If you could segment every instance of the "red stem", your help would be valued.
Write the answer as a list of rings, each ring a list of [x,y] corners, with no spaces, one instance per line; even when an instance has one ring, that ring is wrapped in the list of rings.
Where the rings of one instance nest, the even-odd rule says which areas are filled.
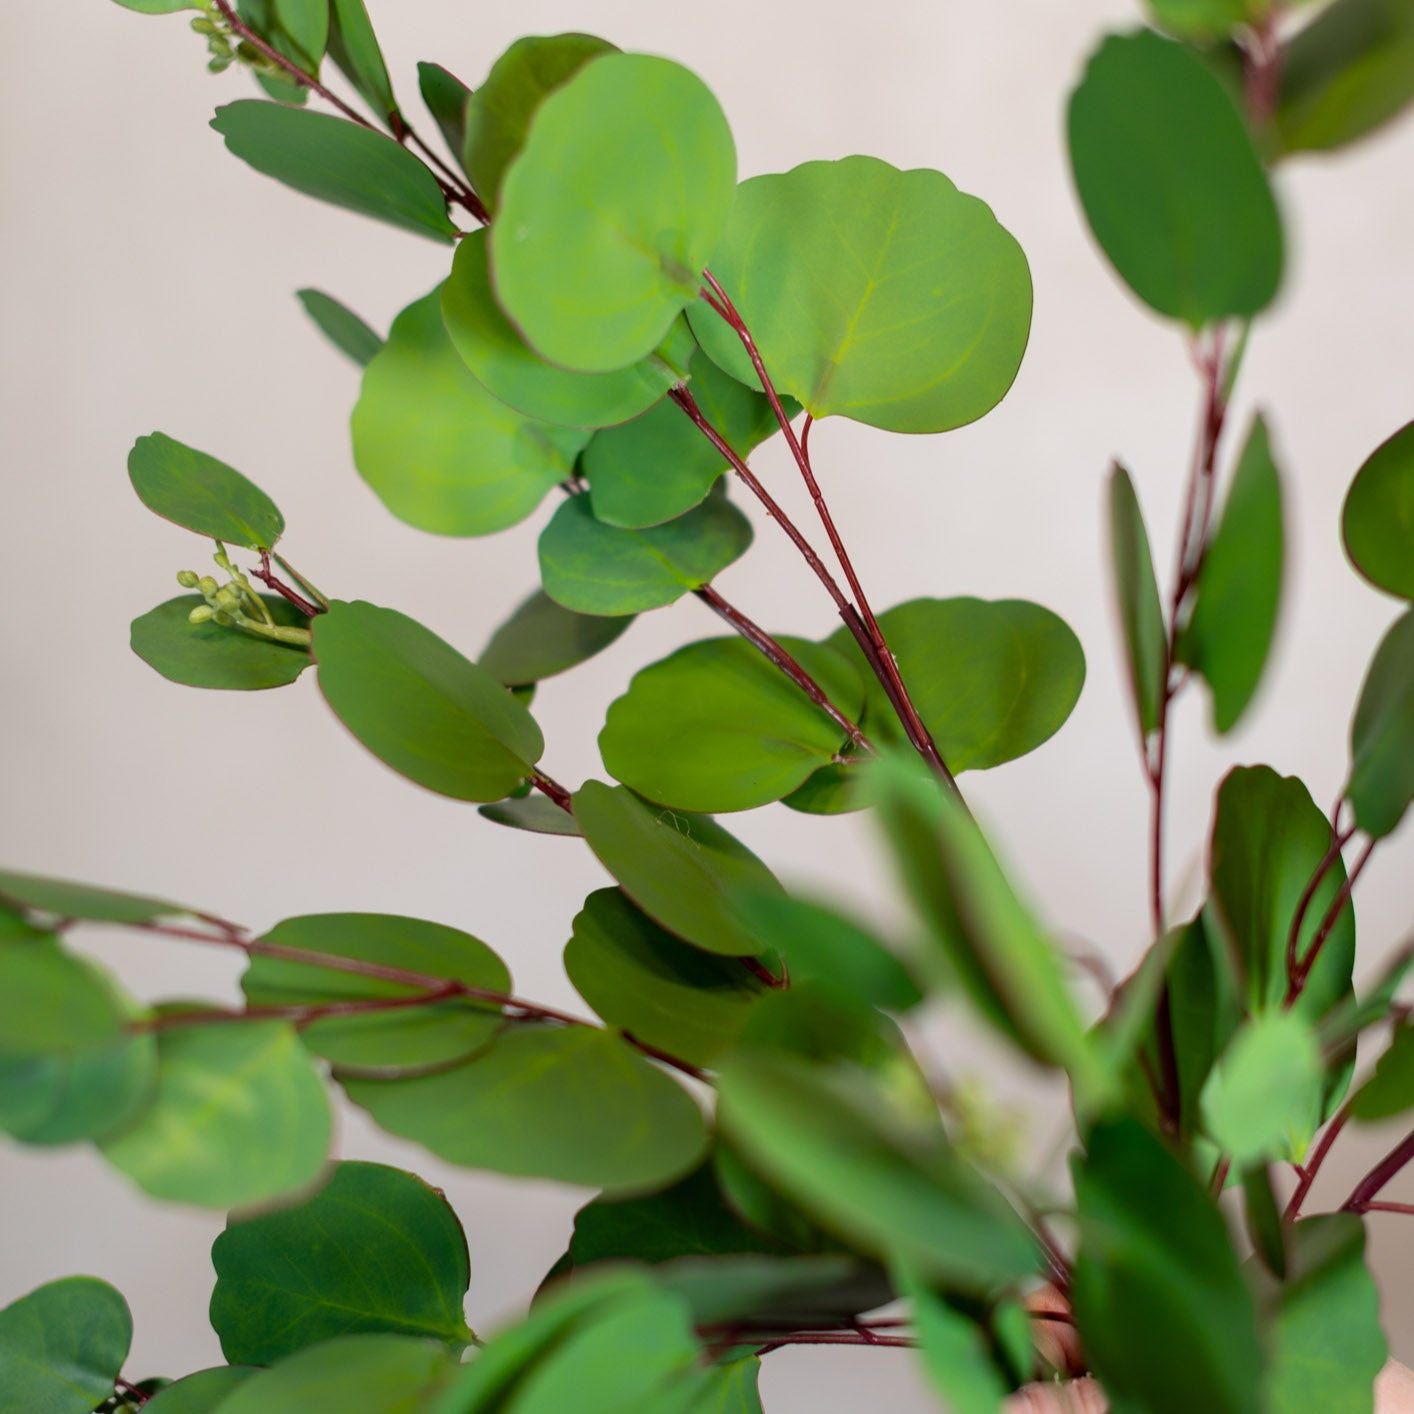
[[[1293,1222],[1300,1217],[1302,1206],[1332,1146],[1350,1118],[1350,1112],[1348,1104],[1338,1112],[1323,1132],[1307,1164],[1298,1169],[1298,1183],[1284,1211],[1283,1222]]]
[[[531,784],[543,793],[566,813],[573,815],[572,798],[571,792],[543,772],[536,770],[531,777]]]
[[[1371,1201],[1414,1157],[1414,1131],[1398,1144],[1360,1181],[1342,1206],[1341,1211],[1359,1212],[1368,1210]]]
[[[1377,840],[1370,839],[1358,857],[1347,878],[1337,892],[1321,922],[1306,955],[1298,964],[1296,975],[1289,984],[1285,1004],[1287,1008],[1293,1006],[1304,988],[1318,957],[1350,899],[1355,885],[1373,853]]]
[[[1308,881],[1298,902],[1289,931],[1285,957],[1289,988],[1295,987],[1300,974],[1299,955],[1300,932],[1314,897],[1324,879],[1341,855],[1343,848],[1355,834],[1354,826],[1342,831],[1337,828],[1333,818],[1330,845]]]
[[[297,608],[307,617],[312,618],[325,611],[322,608],[307,600],[281,581],[271,570],[269,552],[262,551],[260,568],[252,570],[253,575]]]

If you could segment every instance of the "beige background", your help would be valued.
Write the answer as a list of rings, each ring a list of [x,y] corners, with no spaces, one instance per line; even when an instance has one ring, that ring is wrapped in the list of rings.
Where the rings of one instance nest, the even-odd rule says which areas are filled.
[[[229,159],[205,124],[213,105],[248,92],[243,76],[206,77],[201,46],[178,17],[144,18],[98,0],[7,1],[0,16],[0,159],[4,197],[0,401],[4,543],[0,563],[5,729],[0,735],[0,855],[8,864],[175,895],[261,927],[294,912],[349,908],[411,912],[468,927],[504,951],[526,995],[572,1003],[557,960],[572,914],[602,872],[575,843],[518,836],[406,784],[371,760],[326,714],[312,682],[257,697],[178,690],[128,653],[127,621],[171,593],[176,569],[200,566],[200,544],[141,510],[123,472],[132,437],[157,427],[238,464],[276,496],[289,519],[289,554],[327,590],[407,610],[470,652],[534,582],[539,518],[493,541],[440,540],[393,522],[352,471],[346,426],[358,376],[309,328],[291,292],[312,283],[345,298],[379,325],[443,276],[445,250],[298,198]],[[1064,96],[1103,25],[1134,21],[1123,0],[977,6],[956,0],[723,0],[712,6],[670,6],[639,0],[526,0],[505,9],[441,0],[372,0],[404,105],[417,110],[413,62],[435,57],[474,84],[512,37],[578,27],[690,62],[713,86],[735,124],[743,176],[862,150],[903,166],[934,165],[989,201],[1029,252],[1038,293],[1031,351],[1012,396],[985,422],[942,439],[908,439],[827,423],[814,442],[823,479],[878,605],[925,593],[1034,597],[1065,615],[1087,648],[1088,688],[1066,731],[1030,758],[965,784],[1054,924],[1128,965],[1145,940],[1145,794],[1121,683],[1103,540],[1102,487],[1112,455],[1131,465],[1166,573],[1197,398],[1182,342],[1121,291],[1090,244],[1073,202],[1060,132]],[[1174,896],[1194,899],[1212,788],[1231,763],[1263,760],[1304,777],[1324,803],[1341,783],[1348,723],[1368,655],[1397,610],[1344,565],[1335,525],[1344,488],[1365,454],[1414,414],[1413,123],[1334,161],[1301,161],[1280,176],[1293,247],[1284,297],[1257,335],[1242,386],[1238,430],[1257,401],[1271,413],[1287,479],[1291,571],[1277,650],[1261,698],[1238,734],[1215,744],[1197,693],[1178,710],[1171,817]],[[120,1284],[138,1317],[134,1372],[179,1373],[219,1358],[204,1316],[218,1216],[151,1205],[86,1152],[38,1153],[0,1147],[0,1302],[66,1272],[95,1272]],[[474,1266],[470,1319],[485,1324],[516,1306],[562,1249],[579,1192],[450,1171],[346,1115],[340,1151],[403,1162],[445,1186],[467,1226]],[[636,666],[717,624],[692,600],[641,623],[597,663],[541,693],[549,770],[573,785],[598,769],[593,741],[604,710]],[[858,820],[808,820],[775,807],[732,823],[787,876],[890,911],[876,845]],[[850,1351],[781,1353],[768,1362],[772,1412],[930,1408],[906,1356]],[[815,584],[760,521],[756,551],[721,579],[726,594],[778,630],[822,635],[832,622]],[[97,932],[86,943],[144,994],[235,995],[233,960]],[[1360,888],[1363,972],[1408,928],[1414,845],[1409,826],[1378,854]],[[1373,1221],[1395,1347],[1414,1357],[1413,1222]],[[1317,1197],[1336,1201],[1396,1136],[1377,1132],[1344,1140]],[[1056,1135],[1057,1095],[1010,1073],[1001,1087],[1030,1106],[1037,1158]],[[943,1018],[931,1030],[932,1052],[956,1075],[989,1062]],[[794,491],[778,449],[760,459],[771,484]]]

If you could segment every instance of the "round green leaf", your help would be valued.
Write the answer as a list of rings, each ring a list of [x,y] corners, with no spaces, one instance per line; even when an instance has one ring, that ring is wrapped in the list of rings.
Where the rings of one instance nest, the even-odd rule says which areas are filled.
[[[277,642],[210,620],[193,625],[188,617],[193,609],[206,603],[200,594],[176,596],[131,622],[131,647],[138,657],[168,680],[191,687],[233,690],[261,690],[290,684],[313,662],[308,652],[294,645]],[[261,595],[277,625],[306,628],[309,620],[280,595]]]
[[[1354,807],[1357,825],[1373,838],[1389,835],[1397,828],[1414,797],[1414,609],[1397,620],[1384,637],[1370,665],[1352,725],[1352,769],[1347,794]]]
[[[65,951],[56,938],[38,932],[34,936],[0,939],[0,994],[5,1000],[5,1026],[0,1038],[0,1056],[7,1060],[32,1060],[112,1046],[119,1040],[128,1019],[114,986],[94,965]]]
[[[1359,572],[1374,586],[1404,599],[1414,599],[1414,422],[1409,423],[1380,446],[1362,466],[1347,495],[1342,514],[1342,529],[1346,550]]]
[[[1065,622],[1049,610],[1028,601],[960,598],[944,600],[917,599],[880,614],[879,622],[921,716],[952,772],[991,768],[1027,754],[1048,740],[1065,723],[1078,700],[1085,678],[1085,658],[1078,639]],[[877,746],[905,741],[892,709],[847,630],[840,629],[827,642],[856,663],[867,685],[866,729]]]
[[[490,674],[470,662],[438,636],[402,614],[361,602],[336,602],[315,623],[314,649],[321,691],[340,720],[379,759],[418,784],[453,798],[482,802],[498,800],[510,794],[531,771],[545,748],[542,735],[530,713]]]
[[[1148,535],[1133,484],[1125,467],[1114,465],[1110,489],[1110,525],[1113,562],[1130,682],[1142,737],[1157,729],[1160,703],[1167,673],[1167,648],[1166,627],[1155,577]]]
[[[331,343],[359,366],[365,367],[384,345],[384,339],[360,317],[334,298],[316,289],[307,288],[298,291],[297,295],[310,318]]]
[[[417,528],[447,535],[485,535],[508,528],[530,515],[549,489],[571,475],[575,459],[590,435],[587,431],[554,427],[516,412],[489,393],[471,374],[450,342],[440,317],[440,289],[406,308],[394,322],[386,345],[369,363],[352,419],[354,455],[358,470],[392,513]]]
[[[606,767],[614,777],[647,798],[687,810],[708,812],[750,809],[783,798],[839,753],[847,739],[842,729],[750,644],[738,637],[694,642],[634,676],[626,693],[610,707],[599,743]],[[857,720],[865,695],[858,673],[830,647],[785,637],[780,640],[846,716]]]
[[[466,1240],[456,1217],[442,1195],[414,1175],[378,1164],[349,1162],[337,1164],[327,1185],[305,1203],[244,1221],[231,1221],[211,1249],[217,1279],[211,1302],[211,1321],[228,1362],[266,1366],[296,1351],[337,1336],[378,1331],[437,1339],[460,1349],[471,1338],[462,1311],[470,1277]]]
[[[592,60],[540,104],[523,147],[502,180],[498,218],[491,233],[491,269],[499,302],[530,344],[551,362],[592,373],[621,369],[648,355],[663,339],[677,314],[697,297],[703,267],[717,246],[733,202],[736,152],[725,117],[707,87],[688,70],[663,58],[613,53]]]
[[[458,1369],[441,1344],[403,1335],[374,1333],[345,1336],[305,1349],[244,1382],[219,1405],[219,1414],[309,1414],[316,1410],[340,1414],[420,1414],[430,1396]]]
[[[702,1156],[706,1140],[701,1113],[688,1093],[614,1034],[591,1027],[521,1024],[504,1031],[490,1050],[455,1068],[408,1080],[344,1080],[349,1097],[388,1131],[420,1143],[449,1162],[473,1168],[606,1188],[654,1187],[689,1170]]]
[[[585,449],[582,465],[590,484],[594,515],[603,523],[631,528],[661,524],[700,504],[729,464],[675,403],[664,400],[633,421],[597,432]],[[690,392],[708,422],[743,459],[779,428],[773,411],[765,396],[724,373],[704,354],[691,360]],[[799,410],[788,399],[787,413]]]
[[[480,806],[477,812],[494,823],[533,833],[569,837],[581,837],[582,833],[573,815],[545,797],[538,794]]]
[[[565,971],[582,997],[606,1023],[631,1034],[634,1038],[694,1064],[706,1066],[731,1047],[763,989],[763,983],[735,958],[714,955],[689,945],[653,922],[618,889],[608,888],[591,893],[577,917],[564,956]]]
[[[211,123],[233,154],[257,170],[305,194],[434,239],[451,243],[459,230],[448,218],[443,192],[431,170],[395,140],[343,118],[277,103],[244,100],[219,108]]]
[[[145,896],[125,893],[79,883],[16,872],[0,870],[0,902],[62,918],[123,924],[138,924],[192,912],[185,906]]]
[[[122,1295],[105,1282],[91,1277],[75,1276],[48,1283],[0,1310],[0,1384],[5,1408],[26,1414],[87,1414],[113,1394],[115,1382],[128,1355],[132,1334],[131,1314]]]
[[[580,495],[562,504],[539,538],[539,557],[545,592],[563,606],[581,613],[622,616],[665,606],[712,580],[718,573],[743,555],[753,539],[751,525],[743,513],[724,497],[715,497],[665,525],[627,530],[597,521],[588,497]]]
[[[492,291],[487,260],[487,232],[479,231],[468,234],[459,244],[453,267],[442,293],[442,315],[450,339],[471,372],[497,398],[525,414],[561,426],[595,428],[626,422],[659,401],[680,378],[676,369],[654,354],[625,368],[597,373],[576,372],[548,362],[530,348],[502,311]]]
[[[1016,376],[1028,340],[1032,305],[1030,270],[1018,244],[982,201],[960,192],[946,176],[933,170],[901,171],[875,158],[855,156],[832,162],[809,162],[785,173],[758,177],[742,183],[722,245],[712,258],[712,269],[753,334],[773,382],[818,418],[835,414],[888,430],[915,433],[947,431],[980,418],[1003,398]],[[759,387],[739,337],[703,302],[691,314],[694,331],[706,352],[735,378]]]
[[[1378,1122],[1404,1113],[1414,1107],[1414,1029],[1406,1022],[1400,1022],[1395,1028],[1388,1047],[1380,1056],[1374,1072],[1355,1095],[1350,1107],[1352,1117],[1362,1122]]]
[[[282,513],[263,491],[234,468],[159,432],[138,438],[128,458],[129,477],[139,497],[150,510],[180,526],[220,541],[260,550],[270,550],[286,528]]]
[[[155,1099],[137,1122],[101,1144],[105,1157],[146,1192],[159,1199],[226,1209],[293,1192],[314,1181],[324,1166],[331,1135],[330,1109],[320,1077],[292,1027],[285,1023],[251,1021],[173,1027],[159,1032],[159,1072]]]
[[[502,993],[510,991],[510,975],[501,959],[481,941],[459,930],[423,920],[380,914],[341,913],[294,917],[278,924],[259,941],[342,958],[355,959]],[[305,1047],[337,1065],[364,1068],[435,1065],[462,1058],[488,1044],[502,1024],[499,1008],[460,997],[429,1005],[323,1019],[301,1028]],[[242,979],[242,989],[251,1006],[301,1006],[377,1000],[417,994],[419,988],[345,971],[256,954]]]
[[[144,1414],[212,1414],[221,1407],[222,1401],[248,1379],[258,1373],[253,1367],[213,1367],[194,1373],[163,1388],[143,1406]]]
[[[489,209],[494,211],[504,173],[523,145],[532,119],[545,97],[568,80],[589,60],[616,50],[611,43],[587,34],[568,33],[551,36],[527,36],[515,41],[495,63],[486,79],[472,95],[465,112],[465,138],[460,150],[462,163]]]
[[[664,810],[645,802],[630,790],[590,780],[573,797],[575,815],[593,852],[630,898],[654,921],[699,948],[728,956],[756,956],[768,947],[738,905],[738,894],[781,889],[768,867],[712,818]]]
[[[499,627],[477,660],[481,667],[509,687],[534,683],[566,671],[589,659],[617,640],[632,622],[632,617],[582,614],[564,607],[539,590],[521,603],[511,617]]]
[[[1151,309],[1197,328],[1227,317],[1253,315],[1270,304],[1280,284],[1284,254],[1282,228],[1273,194],[1242,116],[1215,74],[1191,51],[1150,31],[1108,37],[1093,57],[1069,107],[1069,142],[1074,179],[1093,234],[1121,277]]]

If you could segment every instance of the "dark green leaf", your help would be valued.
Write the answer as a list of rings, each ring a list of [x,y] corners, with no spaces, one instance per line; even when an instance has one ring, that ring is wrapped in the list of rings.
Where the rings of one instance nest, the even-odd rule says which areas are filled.
[[[1379,1296],[1365,1261],[1365,1231],[1358,1216],[1343,1213],[1308,1218],[1290,1229],[1291,1266],[1275,1313],[1262,1408],[1273,1414],[1306,1414],[1314,1409],[1326,1414],[1371,1414],[1374,1382],[1389,1352],[1380,1324]]]
[[[483,669],[508,686],[535,683],[579,665],[614,643],[632,621],[632,616],[619,617],[579,613],[561,606],[542,591],[536,591],[497,629],[478,660]]]
[[[1220,520],[1204,558],[1192,617],[1178,643],[1178,658],[1198,670],[1208,682],[1212,693],[1215,730],[1224,734],[1237,724],[1256,690],[1269,651],[1275,627],[1281,587],[1283,556],[1282,498],[1278,472],[1271,455],[1265,421],[1256,418],[1238,466]]]
[[[1078,640],[1066,623],[1046,608],[1024,600],[915,599],[879,615],[879,622],[921,716],[953,773],[990,768],[1029,753],[1059,731],[1077,702],[1085,679],[1085,658]],[[877,745],[905,742],[894,713],[847,630],[839,630],[827,641],[858,664],[868,686],[866,729]]]
[[[440,290],[407,307],[394,322],[386,346],[369,364],[352,420],[354,455],[360,473],[392,513],[418,528],[446,535],[485,535],[508,528],[529,516],[550,488],[570,476],[576,457],[590,435],[587,431],[554,427],[519,414],[494,397],[472,376],[448,339],[440,314]]]
[[[361,367],[365,367],[384,346],[385,340],[355,313],[330,296],[316,289],[306,288],[297,292],[303,307],[319,329],[334,346]]]
[[[120,1039],[128,1018],[114,985],[92,964],[65,951],[56,938],[42,933],[29,937],[0,939],[0,995],[5,1001],[5,1024],[0,1039],[0,1057],[7,1061],[58,1058],[71,1053],[109,1048]]]
[[[330,56],[362,96],[382,119],[389,121],[398,111],[383,56],[368,16],[364,0],[331,0]]]
[[[510,992],[510,975],[501,959],[483,942],[454,928],[417,919],[378,914],[344,913],[300,916],[280,922],[260,942],[365,962],[502,993]],[[306,1048],[336,1064],[358,1068],[437,1065],[466,1057],[489,1043],[503,1024],[499,1009],[460,997],[429,1005],[318,1020],[300,1030]],[[256,953],[242,979],[242,989],[251,1006],[306,1006],[377,1000],[415,995],[424,988]]]
[[[543,735],[526,709],[490,674],[470,662],[439,637],[406,616],[359,601],[335,602],[315,623],[314,647],[320,688],[341,722],[378,758],[419,785],[457,799],[484,802],[503,799],[532,771],[544,748]]]
[[[130,643],[135,654],[166,679],[185,686],[229,690],[261,690],[292,684],[313,661],[308,651],[247,632],[236,626],[224,626],[210,619],[196,624],[190,623],[190,611],[206,603],[200,594],[176,596],[132,621]],[[278,626],[305,628],[309,621],[292,605],[279,595],[260,595]]]
[[[614,1189],[647,1188],[687,1172],[701,1157],[706,1142],[702,1118],[695,1102],[675,1083],[614,1034],[593,1028],[522,1024],[506,1030],[489,1050],[465,1064],[429,1076],[399,1080],[345,1080],[348,1095],[389,1132],[414,1140],[450,1162],[468,1167]]]
[[[1352,769],[1347,795],[1354,807],[1356,822],[1368,835],[1377,838],[1393,833],[1414,798],[1414,609],[1396,621],[1379,645],[1364,683],[1352,727]]]
[[[706,1387],[696,1401],[690,1405],[684,1414],[764,1414],[759,1390],[760,1360],[754,1355],[722,1365],[714,1366],[706,1372]]]
[[[215,1414],[224,1399],[258,1371],[249,1367],[216,1367],[192,1374],[167,1386],[143,1406],[143,1414]]]
[[[131,1314],[122,1296],[113,1287],[95,1278],[78,1276],[47,1283],[0,1310],[0,1388],[5,1408],[25,1414],[87,1414],[114,1392],[114,1383],[128,1355],[132,1333]]]
[[[1388,1048],[1380,1057],[1374,1072],[1356,1094],[1351,1103],[1351,1114],[1357,1121],[1376,1122],[1402,1114],[1414,1107],[1414,1027],[1402,1021],[1395,1029]]]
[[[953,1414],[998,1414],[1009,1390],[992,1359],[985,1331],[931,1288],[905,1265],[894,1272],[899,1291],[909,1301],[921,1362],[933,1386]]]
[[[599,373],[576,372],[546,361],[529,346],[495,301],[487,262],[488,236],[483,230],[468,234],[461,242],[442,295],[442,312],[448,335],[472,374],[497,398],[525,414],[557,425],[594,428],[625,422],[659,401],[682,376],[672,364],[654,353],[625,368]]]
[[[981,418],[1007,394],[1020,365],[1031,327],[1032,287],[1026,259],[1018,244],[981,200],[962,193],[940,172],[923,169],[903,172],[875,158],[854,156],[835,162],[809,162],[786,173],[756,177],[741,184],[723,242],[712,258],[713,273],[733,300],[757,342],[771,379],[817,418],[836,414],[889,430],[914,433],[945,431]],[[703,302],[692,313],[693,330],[709,355],[734,377],[759,387],[738,336]]]
[[[805,783],[782,799],[782,805],[801,813],[826,816],[854,812],[867,806],[867,793],[862,789],[869,759],[846,750],[841,760],[822,767],[813,773]],[[867,704],[861,725],[868,727],[868,708]]]
[[[1388,1017],[1405,978],[1414,964],[1414,943],[1406,943],[1388,959],[1362,996],[1350,993],[1323,1018],[1319,1030],[1323,1048],[1327,1054],[1339,1053],[1350,1045],[1363,1031]]]
[[[1348,492],[1342,512],[1342,529],[1346,550],[1358,570],[1372,585],[1405,599],[1414,599],[1414,422],[1409,423],[1380,446],[1362,466]],[[1414,29],[1411,29],[1411,74],[1414,74]]]
[[[747,1323],[755,1317],[772,1329],[815,1328],[840,1324],[893,1298],[886,1276],[878,1266],[844,1254],[786,1257],[747,1253],[704,1258],[685,1258],[661,1265],[655,1274],[657,1281],[687,1301],[699,1326]]]
[[[1121,277],[1151,309],[1197,328],[1226,317],[1253,315],[1271,303],[1280,283],[1285,252],[1278,208],[1245,122],[1222,83],[1191,50],[1148,31],[1108,37],[1093,57],[1070,102],[1068,139],[1076,187],[1095,237]]]
[[[676,1057],[698,1065],[708,1065],[733,1045],[764,985],[736,958],[717,956],[687,944],[654,923],[618,889],[602,889],[591,894],[574,922],[573,935],[564,953],[565,970],[581,996],[606,1023]]]
[[[276,104],[245,100],[219,108],[211,126],[224,137],[231,152],[257,170],[305,194],[410,231],[450,243],[459,229],[448,219],[444,195],[430,169],[393,139],[340,117]]]
[[[525,797],[508,799],[502,802],[479,806],[478,813],[497,824],[534,833],[571,837],[582,837],[582,832],[573,815],[544,796],[533,795]]]
[[[297,1191],[315,1180],[322,1170],[331,1137],[331,1114],[321,1078],[291,1025],[276,1020],[172,1027],[159,1033],[159,1074],[154,1101],[136,1122],[101,1144],[106,1158],[148,1194],[160,1199],[226,1209]]]
[[[443,1345],[414,1337],[382,1333],[348,1335],[303,1350],[241,1384],[219,1405],[219,1414],[310,1414],[315,1410],[341,1414],[421,1414],[429,1398],[456,1373],[457,1367]]]
[[[1110,489],[1110,523],[1113,563],[1130,678],[1141,734],[1146,736],[1157,729],[1160,703],[1167,673],[1167,645],[1165,624],[1155,576],[1147,531],[1131,479],[1124,467],[1114,464]]]
[[[755,956],[769,946],[753,927],[736,900],[746,892],[780,890],[774,876],[756,856],[711,818],[664,810],[646,803],[631,791],[589,781],[574,796],[575,815],[592,850],[630,898],[656,922],[697,947],[727,956]]]
[[[211,1321],[228,1362],[266,1366],[296,1351],[337,1336],[378,1331],[437,1339],[459,1351],[471,1337],[462,1310],[470,1278],[467,1248],[461,1226],[443,1196],[414,1175],[378,1164],[347,1162],[336,1166],[325,1188],[303,1204],[243,1221],[230,1221],[211,1249],[217,1278],[211,1302]]]
[[[145,896],[115,891],[89,885],[11,871],[0,871],[0,902],[61,918],[124,924],[138,924],[192,912],[185,906]]]
[[[596,519],[586,496],[574,496],[561,505],[539,539],[539,558],[545,592],[562,606],[582,613],[623,616],[665,606],[707,583],[744,554],[752,539],[751,524],[725,497],[713,497],[677,519],[655,527],[632,530],[606,525]]]
[[[597,432],[584,451],[583,468],[589,480],[595,516],[604,523],[632,528],[659,524],[683,513],[702,501],[729,464],[675,403],[664,400],[633,421]],[[691,359],[690,392],[707,421],[743,459],[779,427],[768,399],[721,371],[707,356],[700,354]],[[799,410],[793,401],[788,401],[787,413]]]
[[[1259,1388],[1264,1370],[1254,1307],[1220,1212],[1191,1173],[1136,1121],[1127,1119],[1093,1131],[1086,1155],[1074,1163],[1081,1241],[1073,1277],[1072,1298],[1083,1347],[1116,1408],[1156,1414],[1250,1414],[1261,1407]],[[1167,1333],[1162,1342],[1151,1339],[1157,1329]]]
[[[465,114],[466,139],[460,153],[464,167],[489,209],[496,209],[502,177],[524,143],[532,119],[544,98],[571,78],[587,61],[616,50],[611,43],[586,34],[569,33],[551,36],[527,36],[517,40],[494,64],[489,75],[472,97]]]
[[[1284,45],[1281,58],[1281,88],[1276,120],[1284,148],[1287,152],[1332,150],[1347,145],[1378,129],[1414,100],[1414,13],[1404,0],[1336,0]]]
[[[460,159],[466,137],[466,112],[472,91],[446,68],[437,63],[419,62],[417,66],[420,92],[424,102],[437,124],[449,148]]]
[[[329,0],[273,0],[275,16],[280,26],[301,52],[309,71],[317,73],[327,45],[330,21]]]
[[[679,311],[697,299],[703,269],[724,229],[735,191],[735,149],[726,119],[706,86],[690,71],[664,58],[613,53],[593,59],[540,104],[523,146],[501,183],[498,218],[491,231],[491,263],[498,300],[532,346],[550,361],[592,373],[623,368],[649,354],[663,340]]]
[[[201,535],[258,550],[272,548],[285,528],[283,516],[267,495],[235,469],[160,432],[138,438],[128,458],[129,475],[140,500],[155,513]]]
[[[606,768],[617,779],[648,798],[688,810],[710,812],[748,809],[775,801],[792,792],[837,755],[848,740],[842,728],[752,645],[736,637],[695,642],[633,676],[628,691],[611,705],[599,741]],[[857,720],[864,698],[863,684],[854,668],[829,646],[783,637],[780,642],[818,683],[846,718]]]

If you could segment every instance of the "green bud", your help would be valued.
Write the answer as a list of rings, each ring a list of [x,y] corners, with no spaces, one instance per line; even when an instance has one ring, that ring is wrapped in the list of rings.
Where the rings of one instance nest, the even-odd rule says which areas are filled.
[[[235,620],[232,615],[224,610],[217,609],[212,614],[212,618],[215,623],[223,627],[231,627],[235,625]]]
[[[209,35],[217,32],[217,25],[210,19],[203,16],[190,20],[190,27],[196,33]]]
[[[215,606],[231,612],[236,612],[240,610],[242,601],[239,595],[230,585],[221,587],[215,596]]]
[[[198,586],[202,594],[209,599],[216,595],[218,590],[217,582],[214,577],[208,575],[199,577]]]
[[[204,604],[196,607],[191,610],[188,617],[191,624],[195,625],[207,622],[214,617],[214,610],[209,606]]]
[[[199,577],[194,571],[184,570],[177,573],[177,581],[182,588],[193,589],[197,587],[199,583]]]
[[[209,73],[218,74],[230,68],[234,61],[233,56],[224,55],[210,60],[207,66]]]

